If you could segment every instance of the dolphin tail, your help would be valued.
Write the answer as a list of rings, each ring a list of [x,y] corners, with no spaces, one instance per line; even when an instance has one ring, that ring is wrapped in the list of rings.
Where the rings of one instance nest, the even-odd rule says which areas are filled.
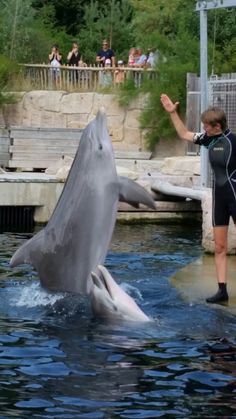
[[[126,202],[133,206],[133,207],[138,208],[140,203],[141,203],[153,209],[157,209],[156,208],[155,202],[151,195],[147,192],[145,188],[144,188],[136,182],[126,177],[120,176],[118,176],[119,180],[119,184],[120,188],[119,193],[119,200],[122,202]]]
[[[40,254],[42,248],[42,240],[43,230],[42,230],[30,239],[25,242],[13,255],[10,261],[10,265],[11,267],[15,267],[21,264],[30,264],[34,266],[33,255],[36,253]]]

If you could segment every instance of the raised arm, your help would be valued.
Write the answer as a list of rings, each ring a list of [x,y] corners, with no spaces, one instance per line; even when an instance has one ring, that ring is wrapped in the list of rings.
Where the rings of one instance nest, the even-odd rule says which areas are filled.
[[[179,137],[185,140],[192,141],[193,141],[194,132],[189,131],[181,119],[178,114],[177,109],[179,102],[175,102],[174,104],[167,94],[161,94],[161,102],[164,108],[170,115],[173,124]]]

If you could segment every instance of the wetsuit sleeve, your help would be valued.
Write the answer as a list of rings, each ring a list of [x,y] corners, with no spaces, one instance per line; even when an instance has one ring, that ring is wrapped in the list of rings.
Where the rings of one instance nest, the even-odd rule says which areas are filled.
[[[195,133],[193,136],[193,143],[196,144],[200,145],[204,145],[205,134],[203,133]]]

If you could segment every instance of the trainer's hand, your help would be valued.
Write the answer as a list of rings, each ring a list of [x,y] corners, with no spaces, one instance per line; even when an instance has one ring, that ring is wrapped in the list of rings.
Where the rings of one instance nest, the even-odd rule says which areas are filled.
[[[162,104],[164,108],[167,112],[172,113],[176,111],[179,104],[179,102],[175,102],[174,104],[167,94],[161,94],[160,99]]]

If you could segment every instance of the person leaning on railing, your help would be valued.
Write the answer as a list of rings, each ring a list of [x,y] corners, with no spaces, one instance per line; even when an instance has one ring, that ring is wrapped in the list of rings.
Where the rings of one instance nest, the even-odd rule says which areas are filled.
[[[56,61],[60,66],[62,63],[62,55],[60,54],[58,44],[57,46],[56,44],[52,46],[51,53],[50,52],[48,56],[49,62],[52,66],[54,62],[54,60],[56,65]]]
[[[81,55],[79,51],[79,48],[77,42],[73,42],[71,52],[70,50],[67,56],[67,61],[69,65],[70,66],[74,66],[78,67],[81,59]],[[79,78],[79,75],[77,70],[71,70],[70,75],[70,79],[71,81],[74,80],[77,82]]]
[[[52,46],[51,53],[48,54],[49,63],[51,66],[51,74],[54,81],[56,82],[60,76],[60,67],[62,64],[62,55],[60,54],[58,44],[57,46],[56,44]]]
[[[67,56],[67,61],[69,65],[74,66],[79,66],[79,63],[81,59],[81,53],[79,52],[79,48],[77,43],[75,42],[73,42],[71,52],[70,50]]]

